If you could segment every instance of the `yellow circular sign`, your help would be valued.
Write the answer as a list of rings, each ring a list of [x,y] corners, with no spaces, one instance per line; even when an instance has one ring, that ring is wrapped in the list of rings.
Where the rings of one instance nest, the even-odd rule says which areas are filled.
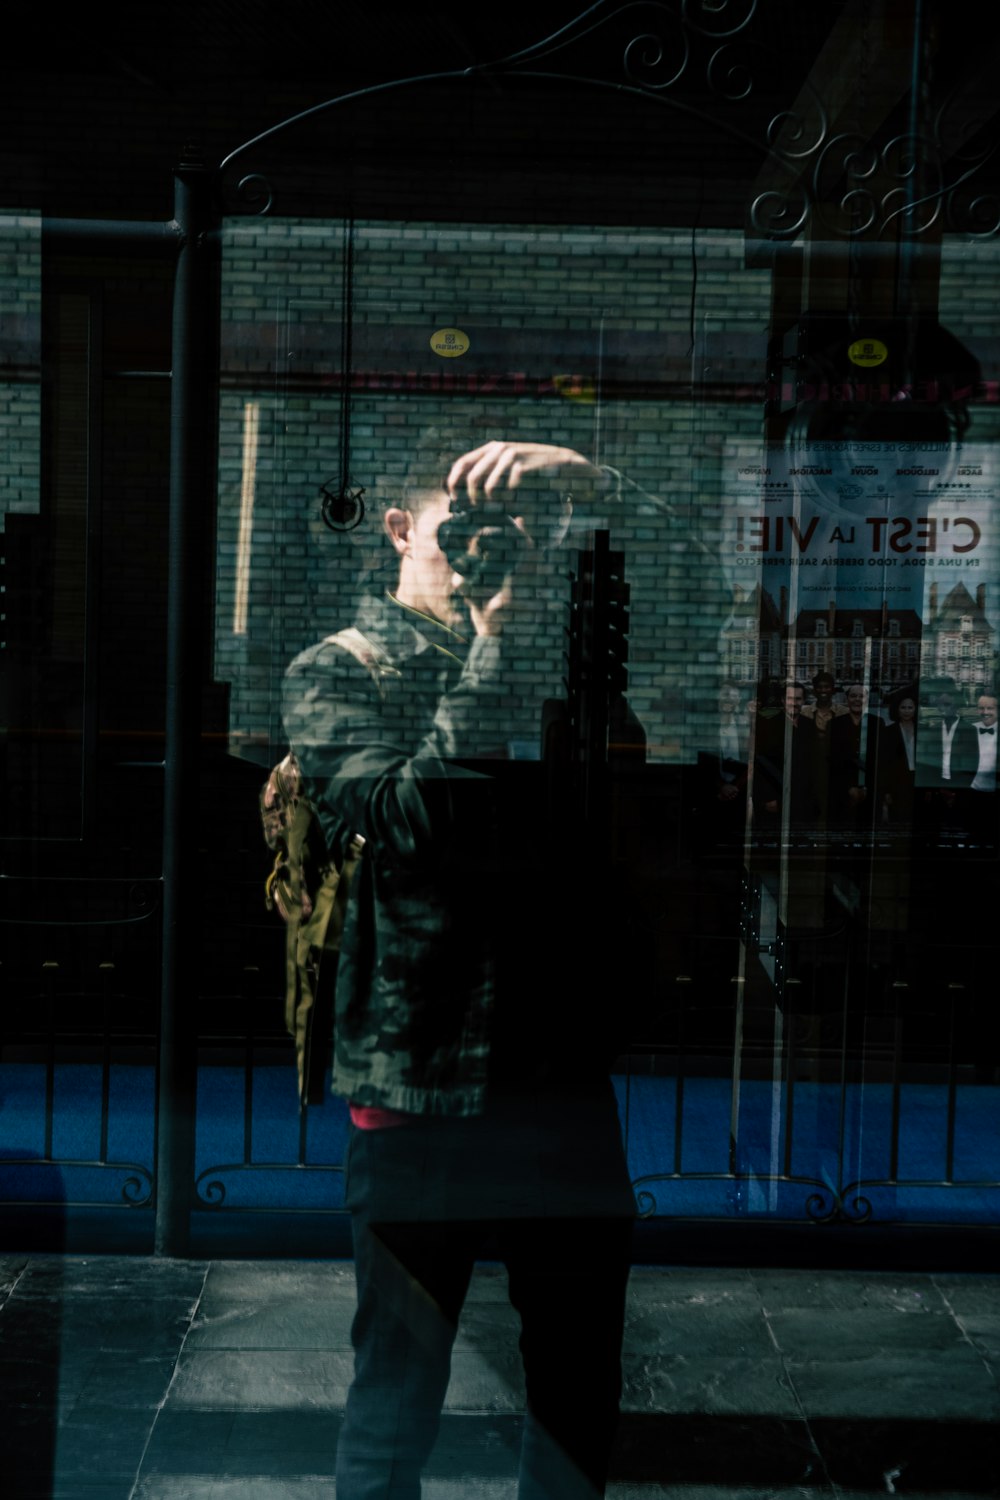
[[[888,349],[885,343],[875,338],[859,338],[850,345],[848,351],[848,358],[855,365],[866,368],[878,366],[884,362],[888,356]]]
[[[430,346],[433,352],[441,357],[452,358],[460,356],[467,352],[470,346],[470,339],[462,330],[455,328],[442,328],[433,333],[430,339]]]

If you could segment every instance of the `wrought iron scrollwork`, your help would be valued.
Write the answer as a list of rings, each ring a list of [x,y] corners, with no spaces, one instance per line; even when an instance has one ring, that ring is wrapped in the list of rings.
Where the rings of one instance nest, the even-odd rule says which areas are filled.
[[[816,115],[813,121],[796,110],[782,110],[771,119],[765,133],[766,144],[769,150],[777,152],[787,161],[793,163],[806,159],[822,148],[829,131],[829,122],[818,98],[811,89]]]
[[[680,12],[656,0],[632,0],[613,6],[598,0],[566,25],[514,54],[471,66],[391,80],[334,97],[272,126],[230,152],[219,166],[223,173],[251,150],[292,127],[363,98],[418,85],[510,75],[612,88],[664,103],[711,123],[703,111],[668,94],[694,71],[697,50],[708,89],[726,102],[739,102],[752,91],[753,79],[747,62],[733,51],[734,38],[744,39],[759,0],[683,0]],[[606,52],[611,61],[607,75],[598,76],[574,66],[572,50],[599,31],[603,36],[615,33],[615,46]],[[245,175],[236,187],[237,209],[266,215],[273,203],[272,189],[260,172]],[[547,64],[561,54],[558,69]],[[730,121],[723,128],[740,136]],[[713,49],[705,60],[706,47]]]
[[[858,1224],[866,1223],[871,1219],[873,1211],[872,1205],[869,1199],[859,1192],[855,1191],[853,1186],[849,1186],[843,1193],[841,1201],[841,1216],[851,1222]]]
[[[230,1167],[222,1167],[214,1166],[203,1171],[196,1180],[195,1190],[198,1201],[208,1207],[218,1208],[224,1205],[227,1194],[225,1184],[214,1174],[229,1170],[239,1170],[236,1164]]]
[[[829,1223],[834,1221],[838,1214],[838,1204],[836,1195],[829,1191],[820,1191],[810,1194],[805,1203],[805,1210],[809,1219],[817,1223]]]
[[[637,28],[621,51],[621,72],[627,84],[655,97],[662,96],[693,72],[697,43],[717,43],[705,65],[704,80],[711,91],[728,100],[742,100],[752,91],[753,79],[748,65],[734,52],[733,40],[747,30],[757,8],[757,0],[684,0],[679,13],[656,0],[634,0],[614,8],[600,4],[594,5],[556,33],[488,67],[490,74],[533,70],[533,65],[560,52],[566,52],[594,32],[609,32],[625,18]],[[566,73],[576,81],[602,85],[618,83],[613,77],[595,77]]]
[[[267,178],[259,172],[246,174],[236,185],[236,200],[247,213],[258,216],[266,216],[270,211],[274,202],[274,196]]]
[[[1000,135],[983,142],[984,121],[968,117],[968,103],[956,91],[918,133],[908,132],[877,145],[848,132],[833,133],[828,111],[807,79],[799,95],[809,103],[776,112],[760,136],[757,124],[740,128],[733,109],[754,94],[753,57],[774,61],[774,52],[755,40],[752,33],[759,0],[682,0],[679,11],[657,0],[630,0],[615,5],[598,0],[561,28],[514,54],[471,66],[395,79],[342,94],[276,124],[232,151],[221,164],[223,172],[253,149],[289,128],[362,98],[423,84],[517,76],[610,88],[670,106],[759,148],[776,180],[755,195],[748,212],[753,232],[776,241],[793,239],[816,213],[829,233],[844,238],[878,237],[901,226],[909,237],[926,234],[944,213],[950,228],[979,238],[1000,234],[1000,195],[975,192],[971,181],[996,152]],[[248,172],[235,188],[237,209],[266,216],[275,201],[270,185],[260,172]],[[607,69],[596,75],[591,54],[579,47],[597,34],[609,41]],[[716,115],[692,103],[691,88],[699,80],[721,107]]]
[[[668,18],[677,25],[678,35],[673,39],[675,58],[671,59],[671,51],[663,34],[650,32],[641,33],[631,39],[625,47],[622,61],[625,78],[642,89],[663,90],[670,88],[684,75],[690,60],[690,48],[688,40],[675,17]]]
[[[758,195],[751,203],[749,217],[751,228],[764,239],[793,240],[809,220],[810,200],[804,190],[800,190],[797,199],[793,200],[791,196],[772,189]]]
[[[659,1204],[652,1183],[668,1184],[695,1181],[727,1185],[730,1202],[730,1211],[741,1217],[747,1210],[747,1187],[751,1180],[761,1186],[770,1183],[805,1186],[810,1190],[803,1205],[806,1218],[819,1226],[839,1223],[866,1224],[873,1218],[873,1205],[861,1189],[871,1183],[852,1182],[841,1188],[828,1181],[795,1175],[755,1173],[750,1177],[741,1174],[713,1173],[690,1173],[663,1171],[633,1180],[632,1185],[638,1218],[652,1218],[658,1213]]]
[[[747,63],[736,51],[732,44],[718,48],[709,61],[706,72],[707,81],[714,92],[728,102],[739,102],[749,96],[753,88],[753,76]]]
[[[153,1181],[151,1171],[141,1166],[131,1166],[126,1169],[131,1173],[122,1184],[121,1197],[129,1207],[141,1208],[149,1205],[152,1197]]]
[[[219,1210],[227,1206],[228,1188],[222,1179],[224,1174],[233,1174],[234,1178],[249,1178],[279,1174],[291,1174],[300,1179],[305,1175],[327,1181],[331,1175],[343,1176],[343,1164],[307,1164],[303,1162],[262,1162],[244,1161],[212,1165],[201,1172],[195,1182],[196,1200],[203,1207]],[[252,1200],[241,1205],[238,1200],[231,1208],[232,1213],[252,1209],[254,1205]]]
[[[968,152],[948,139],[948,108],[956,102],[953,98],[940,111],[927,134],[899,133],[878,147],[860,136],[843,133],[828,137],[828,126],[818,101],[820,128],[814,140],[803,147],[789,142],[789,115],[776,115],[767,132],[772,159],[789,167],[813,160],[809,180],[790,189],[788,202],[778,189],[760,195],[751,208],[751,220],[758,231],[785,238],[793,236],[815,210],[821,212],[824,229],[843,238],[881,237],[905,217],[905,233],[912,238],[927,234],[944,214],[948,229],[982,239],[1000,234],[1000,194],[977,192],[971,182],[1000,148],[1000,135]],[[978,127],[967,126],[965,137],[978,135]],[[806,132],[796,123],[794,141]]]
[[[975,239],[995,238],[1000,233],[1000,196],[996,193],[972,194],[965,196],[958,187],[948,193],[946,201],[946,212],[950,227]]]
[[[76,1172],[85,1172],[88,1186],[92,1184],[94,1172],[100,1173],[108,1189],[108,1197],[93,1198],[85,1196],[77,1199],[71,1191],[57,1200],[61,1205],[85,1203],[117,1208],[140,1209],[151,1205],[153,1193],[153,1175],[150,1168],[138,1163],[58,1157],[38,1158],[29,1156],[0,1158],[0,1168],[22,1172],[41,1167],[54,1167],[63,1175],[64,1186],[70,1183]],[[119,1192],[120,1204],[115,1202],[114,1178],[108,1174],[126,1173]],[[45,1201],[32,1196],[28,1200],[15,1197],[10,1201],[21,1203]]]
[[[703,36],[713,39],[730,37],[745,29],[757,10],[758,0],[682,0],[682,14],[687,25]]]
[[[805,1205],[807,1215],[813,1222],[826,1224],[838,1221],[859,1224],[867,1223],[872,1217],[872,1203],[856,1189],[856,1185],[849,1185],[841,1191],[825,1186],[807,1198]]]

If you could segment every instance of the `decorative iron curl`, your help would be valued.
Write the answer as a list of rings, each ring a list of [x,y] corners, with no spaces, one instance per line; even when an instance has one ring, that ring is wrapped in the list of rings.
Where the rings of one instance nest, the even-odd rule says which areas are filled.
[[[638,1217],[645,1218],[651,1217],[655,1213],[657,1201],[655,1195],[647,1189],[643,1189],[635,1193],[636,1208]]]
[[[878,170],[880,158],[877,150],[861,137],[845,133],[832,137],[824,146],[818,157],[812,180],[817,190],[817,197],[821,197],[822,179],[827,171],[835,178],[846,177],[849,182],[864,182],[875,177]]]
[[[259,216],[264,216],[270,211],[274,201],[273,193],[267,178],[261,173],[256,172],[245,175],[238,183],[235,190],[235,196],[239,202],[246,206],[247,212]],[[254,207],[255,203],[263,206]]]
[[[915,178],[920,164],[926,165],[933,159],[929,153],[936,151],[933,143],[907,133],[893,137],[883,147],[880,154],[883,166],[899,181]],[[898,163],[894,166],[893,157],[898,158]]]
[[[779,111],[770,121],[765,134],[768,147],[781,159],[792,162],[804,160],[820,151],[826,142],[829,130],[829,122],[818,96],[816,102],[818,124],[814,139],[807,138],[807,121],[800,112],[792,110]],[[784,133],[785,139],[784,144],[778,144]],[[805,139],[808,143],[804,145],[799,144]]]
[[[839,1219],[859,1225],[868,1222],[872,1216],[872,1204],[862,1193],[856,1192],[853,1184],[840,1192],[830,1188],[810,1194],[805,1206],[808,1217],[815,1223],[832,1223]]]
[[[758,195],[751,203],[749,217],[752,228],[764,237],[774,239],[793,239],[807,222],[811,206],[808,196],[803,192],[800,207],[796,213],[787,196],[775,190],[770,190]]]
[[[825,1192],[819,1191],[811,1194],[807,1199],[805,1205],[806,1215],[815,1223],[829,1223],[834,1221],[838,1214],[838,1202],[836,1196],[830,1191]]]
[[[881,232],[894,220],[904,214],[913,215],[918,208],[927,208],[927,216],[922,224],[911,219],[911,232],[915,234],[926,232],[941,214],[944,190],[937,147],[933,141],[906,134],[893,137],[882,149],[880,158],[883,168],[900,183],[907,185],[889,189],[883,196],[881,203],[883,215],[879,228]],[[913,190],[921,191],[917,173],[922,166],[924,174],[933,175],[934,181],[917,198]],[[895,206],[889,207],[897,199],[903,199]]]
[[[864,188],[854,188],[849,190],[842,196],[839,207],[842,212],[850,221],[850,226],[846,232],[851,235],[860,235],[871,229],[877,221],[879,205],[871,192]]]
[[[687,38],[681,30],[680,37],[681,62],[669,77],[657,77],[657,71],[664,63],[666,50],[663,38],[653,33],[643,33],[634,37],[626,45],[623,56],[623,70],[626,77],[641,87],[653,90],[666,90],[679,80],[686,70],[690,59],[690,46]]]
[[[915,200],[902,188],[892,188],[884,194],[880,205],[882,216],[879,226],[879,232],[883,231],[895,220],[905,214],[911,213],[920,208],[925,209],[925,216],[921,222],[912,222],[910,233],[921,234],[929,230],[942,212],[943,197],[939,189],[930,196]],[[894,200],[902,200],[894,206]]]
[[[841,1204],[841,1216],[858,1225],[866,1223],[872,1218],[873,1209],[870,1200],[860,1193],[855,1194],[848,1204],[847,1200],[852,1190],[848,1189]]]
[[[959,189],[954,189],[946,196],[946,212],[949,226],[975,239],[993,238],[1000,234],[1000,195],[993,193],[983,193],[971,198],[963,205],[963,196]]]
[[[682,0],[682,15],[686,24],[701,35],[713,39],[720,39],[735,36],[747,26],[756,12],[758,0]],[[722,25],[699,25],[691,13],[696,10],[706,16],[721,19]],[[732,15],[742,16],[733,25],[726,21],[727,10]]]
[[[205,1179],[220,1168],[210,1168],[198,1176],[195,1185],[195,1189],[198,1200],[207,1206],[220,1207],[225,1202],[227,1191],[223,1182],[219,1178],[205,1183]]]
[[[849,222],[839,221],[823,212],[823,221],[831,232],[855,236],[865,232],[874,226],[878,217],[878,204],[872,189],[880,163],[879,153],[859,136],[845,133],[832,137],[820,152],[812,174],[812,197],[814,206],[830,202],[832,195],[827,186],[846,178],[848,184],[836,206]]]
[[[753,88],[753,78],[748,64],[735,54],[731,62],[728,55],[736,53],[733,44],[727,43],[714,52],[707,65],[706,78],[711,89],[729,102],[737,102],[749,96]]]
[[[1000,232],[1000,204],[994,206],[996,195],[990,192],[966,196],[960,190],[995,154],[1000,146],[1000,136],[972,150],[962,151],[961,145],[979,134],[985,122],[980,120],[963,125],[954,142],[947,143],[947,111],[955,95],[942,106],[935,118],[932,138],[920,140],[909,135],[895,137],[882,149],[883,166],[901,181],[916,183],[918,159],[925,172],[933,173],[934,183],[929,189],[896,205],[895,200],[906,195],[903,189],[892,189],[882,197],[884,212],[880,232],[903,214],[913,215],[917,209],[926,208],[927,212],[920,223],[913,222],[910,233],[924,233],[935,224],[943,211],[950,228],[977,238],[993,238]],[[942,165],[947,160],[966,167],[954,180],[946,181]],[[892,159],[894,151],[901,154],[901,163],[894,169]]]
[[[121,1190],[121,1197],[130,1207],[143,1207],[148,1205],[152,1196],[152,1174],[145,1168],[136,1166],[129,1169],[133,1174],[124,1180]]]

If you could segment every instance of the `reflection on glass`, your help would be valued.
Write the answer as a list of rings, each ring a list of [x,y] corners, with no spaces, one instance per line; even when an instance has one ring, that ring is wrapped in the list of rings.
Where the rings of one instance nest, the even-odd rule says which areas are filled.
[[[259,417],[259,402],[248,401],[244,409],[244,423],[241,491],[235,577],[232,633],[237,636],[246,635],[250,592],[254,502],[256,485]]]
[[[3,624],[0,654],[6,797],[1,835],[25,840],[80,837],[85,654],[92,613],[88,616],[87,542],[90,441],[90,305],[86,293],[67,292],[52,298],[47,328],[55,363],[48,390],[50,401],[44,494],[42,488],[42,353],[40,220],[27,215],[0,216],[0,277],[4,314],[0,322],[0,537],[4,557]]]
[[[953,379],[944,424],[880,412],[881,386],[866,384],[868,412],[844,427],[844,398],[782,381],[765,429],[756,382],[766,365],[771,272],[743,263],[738,235],[698,232],[696,254],[712,254],[691,307],[691,236],[588,228],[354,223],[350,287],[343,285],[344,225],[275,221],[226,227],[216,672],[231,685],[231,748],[264,764],[295,748],[324,807],[318,858],[333,866],[363,837],[357,879],[375,883],[379,843],[401,837],[419,864],[438,800],[467,808],[454,850],[481,863],[438,904],[453,915],[479,900],[478,935],[491,942],[510,905],[501,876],[514,845],[545,848],[530,884],[545,897],[529,928],[538,952],[549,956],[556,925],[567,935],[536,1013],[554,1024],[561,1066],[583,1067],[596,996],[609,995],[653,1061],[640,1093],[657,1126],[636,1149],[665,1196],[687,1192],[698,1173],[682,1144],[701,1079],[728,1091],[728,1131],[719,1147],[735,1178],[737,1211],[865,1214],[863,1193],[841,1197],[863,1166],[857,1139],[877,1096],[851,1074],[857,1058],[902,1067],[886,1039],[932,1029],[972,979],[977,959],[918,958],[942,902],[952,925],[978,888],[968,871],[990,851],[990,767],[978,748],[995,682],[996,467],[988,420]],[[583,801],[588,723],[572,697],[588,659],[575,626],[581,556],[605,533],[629,588],[628,684],[605,739],[622,753],[590,804]],[[472,850],[484,771],[493,796],[519,789],[500,817],[514,842],[496,859],[488,842]],[[554,849],[597,881],[565,910],[548,862]],[[364,498],[357,525],[329,528],[322,500],[347,483]],[[344,905],[342,1004],[358,980],[353,922],[379,930]],[[268,293],[248,308],[240,274],[252,263]],[[618,944],[611,976],[595,951],[612,931]],[[414,656],[422,661],[420,706],[407,685]],[[365,1107],[410,1110],[372,1092]],[[503,940],[513,963],[526,938]],[[583,808],[607,812],[598,833]],[[768,1185],[742,1191],[746,1172]],[[476,712],[455,711],[467,690]]]

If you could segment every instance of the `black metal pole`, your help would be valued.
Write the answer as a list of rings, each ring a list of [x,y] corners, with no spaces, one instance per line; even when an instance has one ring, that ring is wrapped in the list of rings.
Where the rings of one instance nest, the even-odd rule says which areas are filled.
[[[42,250],[97,252],[103,249],[108,254],[119,255],[126,249],[135,252],[146,250],[154,254],[177,254],[179,230],[177,221],[82,220],[45,217],[42,221]]]
[[[212,495],[211,455],[214,449],[215,301],[213,227],[214,175],[199,162],[184,162],[175,172],[175,220],[182,241],[176,269],[173,310],[170,462],[169,575],[163,857],[163,937],[157,1119],[155,1253],[180,1257],[188,1253],[194,1174],[195,1093],[197,1068],[196,1004],[202,913],[192,893],[197,844],[202,683],[205,679],[207,542],[211,535]]]
[[[916,379],[916,342],[920,318],[920,309],[916,302],[916,264],[918,256],[919,204],[923,195],[923,142],[920,132],[924,114],[921,98],[923,56],[925,40],[925,24],[923,0],[914,0],[908,131],[913,153],[911,177],[909,188],[910,202],[900,224],[899,256],[896,289],[898,314],[905,320],[905,360],[902,382],[904,390],[912,389]]]

